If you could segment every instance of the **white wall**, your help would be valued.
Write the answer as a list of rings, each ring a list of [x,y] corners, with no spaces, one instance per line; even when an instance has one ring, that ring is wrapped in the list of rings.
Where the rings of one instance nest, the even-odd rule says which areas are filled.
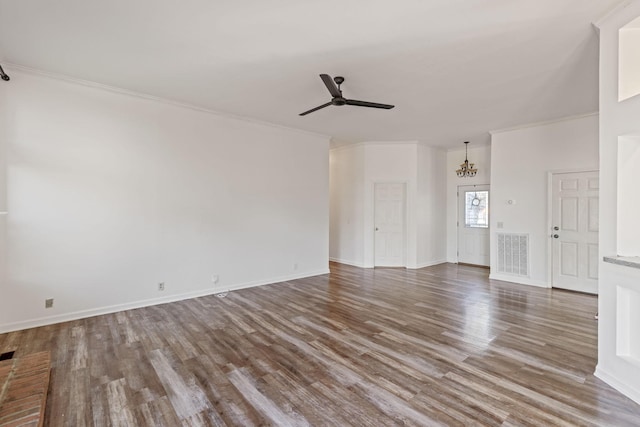
[[[446,243],[444,228],[445,218],[445,181],[443,167],[445,156],[442,150],[425,146],[416,142],[371,142],[357,145],[349,145],[331,150],[331,216],[330,258],[335,261],[367,268],[374,267],[374,183],[390,182],[406,184],[406,266],[411,269],[444,262]]]
[[[618,224],[618,142],[627,138],[640,138],[640,95],[618,103],[618,43],[619,29],[640,16],[640,1],[634,0],[617,10],[600,23],[600,219],[600,257],[618,255],[618,236],[637,231],[631,224]],[[640,312],[640,269],[606,263],[601,261],[599,267],[599,313],[598,366],[595,374],[640,404],[640,357],[630,358],[625,355],[624,348],[638,348],[640,337],[638,333],[637,314],[633,317],[628,314]],[[633,331],[632,335],[623,336],[623,330]],[[637,185],[633,186],[637,195]],[[638,45],[633,52],[637,53]]]
[[[507,131],[492,133],[491,158],[491,260],[492,278],[545,287],[551,286],[548,255],[551,231],[548,227],[548,187],[549,171],[598,170],[598,115],[589,115],[548,124]],[[530,235],[530,278],[495,274],[497,265],[495,241],[498,221],[505,225],[501,232],[526,233]],[[507,200],[516,200],[514,205],[507,204]]]
[[[617,190],[617,248],[616,255],[621,256],[640,256],[640,225],[638,221],[638,212],[640,212],[640,191],[638,191],[638,175],[636,171],[640,162],[640,136],[618,138]],[[640,49],[640,38],[638,46]]]
[[[7,96],[8,84],[0,85],[0,325],[6,322],[8,318],[3,306],[8,303],[2,292],[4,288],[3,284],[7,282],[7,277],[6,258],[7,250],[6,245],[7,217],[5,213],[7,209],[6,191],[7,185],[7,170],[6,166],[7,162],[7,151],[9,131],[9,123],[11,115],[8,113]]]
[[[446,248],[447,234],[446,226],[447,220],[446,199],[446,154],[443,150],[425,145],[420,143],[417,148],[418,159],[417,174],[417,207],[416,211],[417,231],[417,268],[438,264],[446,262]]]
[[[446,258],[447,262],[454,263],[458,263],[457,251],[458,247],[457,234],[457,224],[458,206],[457,191],[459,186],[490,184],[491,162],[491,146],[474,147],[471,141],[468,153],[468,158],[470,162],[474,163],[478,171],[475,177],[471,177],[461,178],[456,175],[455,171],[460,168],[460,164],[464,162],[465,156],[465,150],[463,146],[460,150],[447,151],[446,158],[446,210],[447,214],[446,221],[446,238],[447,242],[446,253]],[[490,193],[490,201],[492,196]]]
[[[354,146],[346,146],[331,150],[330,155],[330,235],[329,239],[330,245],[330,256],[332,261],[363,267],[364,261],[364,146],[359,144]]]
[[[0,136],[6,156],[6,184],[0,188],[9,214],[1,219],[2,257],[6,261],[0,286],[0,332],[223,290],[328,272],[328,138],[230,118],[165,103],[11,70],[12,81],[2,85],[2,132]],[[55,298],[54,308],[44,310],[44,298]],[[158,292],[157,282],[166,282],[166,291]],[[219,284],[211,283],[213,274],[219,275]]]

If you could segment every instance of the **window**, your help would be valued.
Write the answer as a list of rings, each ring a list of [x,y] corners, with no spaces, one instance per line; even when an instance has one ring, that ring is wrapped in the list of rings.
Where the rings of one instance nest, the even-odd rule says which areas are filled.
[[[489,191],[465,191],[465,227],[474,228],[489,228]]]

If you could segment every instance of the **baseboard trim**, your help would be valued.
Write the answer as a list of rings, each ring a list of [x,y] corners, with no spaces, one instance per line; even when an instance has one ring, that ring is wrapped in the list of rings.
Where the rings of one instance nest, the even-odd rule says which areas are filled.
[[[640,404],[640,390],[630,386],[613,375],[608,372],[599,365],[596,368],[594,375],[595,376],[603,381],[629,398],[639,404]]]
[[[238,284],[228,287],[222,287],[208,288],[185,293],[170,295],[165,297],[142,300],[126,303],[66,313],[24,321],[0,324],[0,334],[76,320],[123,311],[169,303],[206,296],[219,293],[233,291],[248,288],[273,284],[299,279],[327,274],[329,274],[329,268],[325,269],[255,281]]]
[[[456,263],[460,266],[465,266],[472,267],[481,268],[485,269],[490,270],[490,266],[488,265],[471,264],[471,263],[458,262]]]
[[[212,293],[230,292],[253,287],[275,284],[304,278],[311,277],[328,274],[331,272],[328,268],[324,269],[306,273],[293,275],[284,276],[266,281],[260,281],[248,282],[231,286],[224,288],[216,288],[216,291]]]
[[[551,288],[550,284],[535,281],[525,277],[526,278],[505,274],[496,274],[492,273],[488,276],[490,280],[498,280],[513,283],[544,288]]]
[[[338,258],[329,257],[329,261],[347,265],[361,268],[365,268],[364,264]]]
[[[447,261],[443,259],[437,260],[426,262],[415,266],[397,267],[399,268],[414,269],[418,269],[447,263]],[[374,266],[367,266],[363,264],[357,263],[350,261],[337,258],[329,258],[330,261],[360,268],[374,268]]]
[[[418,264],[414,267],[406,267],[409,269],[419,269],[433,266],[447,263],[448,262],[444,259],[439,259],[441,260],[437,260],[429,261],[424,263]]]

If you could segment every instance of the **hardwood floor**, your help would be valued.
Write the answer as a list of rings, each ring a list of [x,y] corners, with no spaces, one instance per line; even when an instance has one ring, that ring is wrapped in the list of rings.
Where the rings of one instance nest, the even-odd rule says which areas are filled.
[[[332,263],[331,274],[229,293],[226,298],[206,297],[0,335],[0,352],[16,350],[16,357],[40,351],[51,350],[52,368],[46,416],[46,426],[84,426],[315,425],[338,426],[452,425],[535,426],[559,425],[640,426],[640,407],[593,376],[597,351],[597,298],[588,295],[489,281],[487,269],[447,264],[418,270],[384,269],[366,270]]]

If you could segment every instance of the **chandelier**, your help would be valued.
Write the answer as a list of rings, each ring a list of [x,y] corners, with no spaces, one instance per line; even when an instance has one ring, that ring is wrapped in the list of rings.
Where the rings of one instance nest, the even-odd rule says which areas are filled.
[[[469,163],[467,158],[469,141],[464,142],[465,146],[465,162],[460,165],[460,169],[456,171],[458,177],[473,177],[477,174],[477,170],[474,166],[474,163]]]

